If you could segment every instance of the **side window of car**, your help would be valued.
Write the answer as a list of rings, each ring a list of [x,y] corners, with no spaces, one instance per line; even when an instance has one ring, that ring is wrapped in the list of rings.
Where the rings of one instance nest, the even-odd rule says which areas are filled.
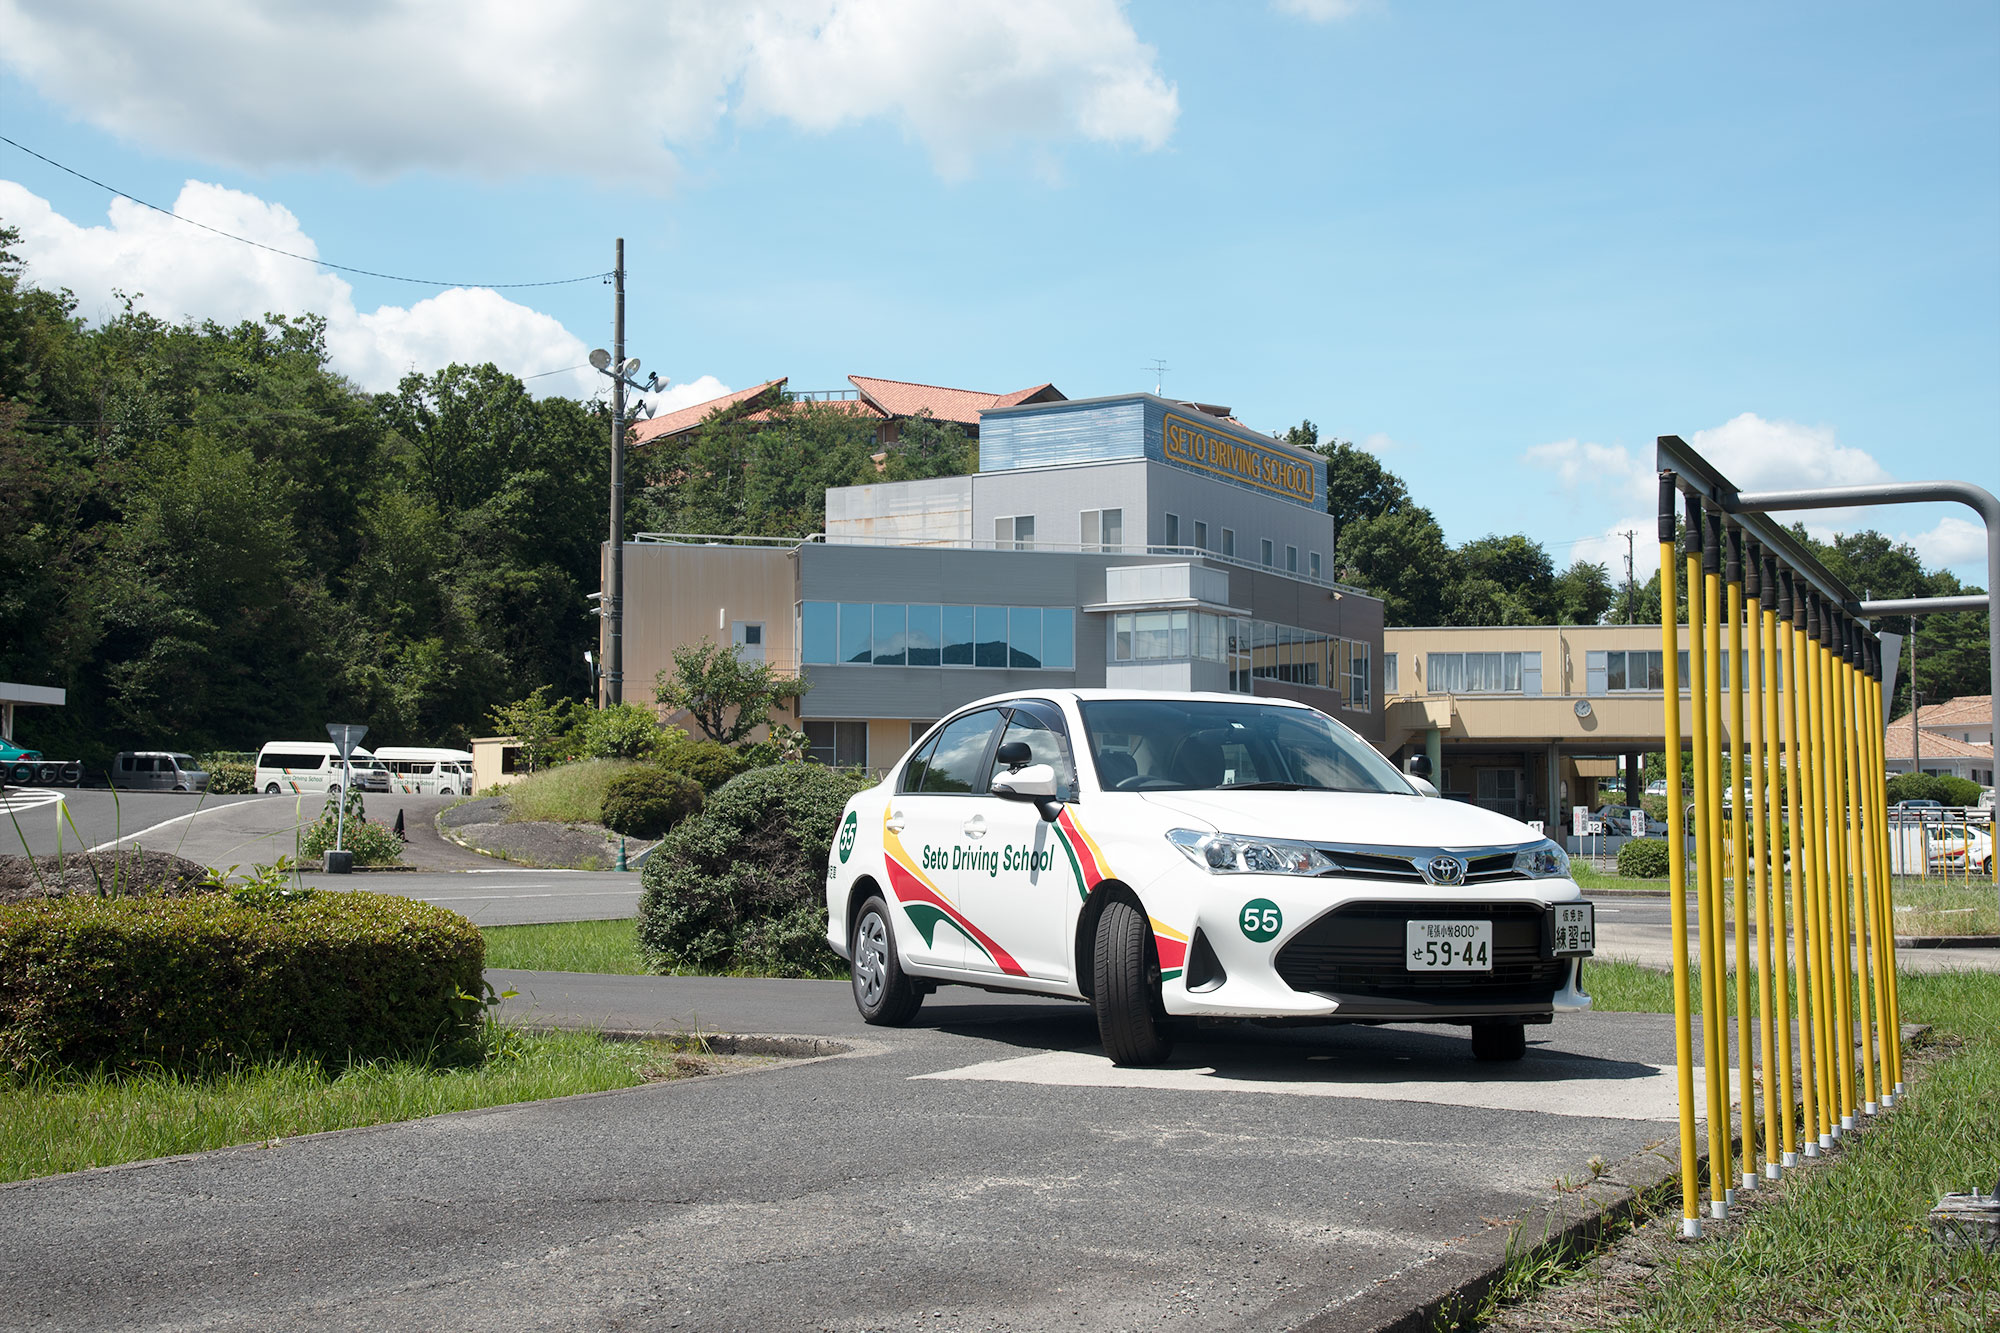
[[[918,789],[925,794],[968,794],[979,790],[977,783],[985,766],[993,735],[1000,725],[1003,715],[996,709],[986,709],[954,720],[941,730]]]
[[[921,792],[926,773],[941,738],[941,734],[932,738],[905,766],[896,790],[901,794]]]
[[[1061,729],[1060,720],[1035,710],[1016,708],[1012,713],[1006,730],[1001,739],[1001,745],[1016,741],[1027,744],[1031,753],[1030,764],[1048,764],[1055,772],[1065,799],[1070,799],[1074,794],[1076,782],[1074,761],[1065,731]]]

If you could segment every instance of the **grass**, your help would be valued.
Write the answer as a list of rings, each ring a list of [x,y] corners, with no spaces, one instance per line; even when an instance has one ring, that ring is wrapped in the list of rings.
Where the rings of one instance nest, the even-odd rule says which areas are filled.
[[[418,1060],[370,1062],[333,1070],[311,1061],[275,1062],[209,1076],[172,1074],[63,1076],[42,1074],[0,1085],[0,1182],[247,1143],[267,1144],[304,1134],[417,1118],[446,1112],[626,1087],[707,1072],[708,1068],[688,1042],[613,1042],[585,1032],[535,1034],[494,1026],[479,1060],[461,1065]]]
[[[1929,877],[1895,876],[1892,881],[1895,900],[1895,932],[1900,935],[1979,935],[2000,933],[2000,891],[1991,881],[1976,877],[1933,875]],[[1643,891],[1667,893],[1667,879],[1638,879],[1600,872],[1581,861],[1572,861],[1572,874],[1579,886],[1588,892]]]
[[[613,778],[640,765],[624,760],[585,760],[534,773],[504,788],[509,801],[507,820],[511,822],[600,823],[606,789]]]
[[[618,919],[484,928],[487,967],[629,975],[645,975],[648,971],[636,940],[636,919]]]
[[[2000,1154],[2000,975],[1967,971],[1902,976],[1901,995],[1905,1020],[1932,1024],[1938,1059],[1905,1061],[1913,1087],[1905,1103],[1846,1143],[1836,1157],[1820,1166],[1789,1174],[1780,1188],[1702,1245],[1662,1244],[1659,1267],[1621,1293],[1636,1307],[1611,1322],[1573,1326],[1636,1333],[1836,1328],[1862,1333],[1898,1333],[1911,1329],[1984,1329],[2000,1326],[2000,1257],[1940,1250],[1929,1238],[1922,1219],[1942,1194],[1992,1186]],[[1668,973],[1627,963],[1592,962],[1585,971],[1596,1009],[1670,1013],[1673,995]],[[1524,1256],[1506,1294],[1517,1297],[1546,1282],[1593,1276],[1592,1265]],[[1665,1189],[1658,1200],[1668,1216],[1654,1226],[1671,1226],[1678,1215],[1678,1192]]]

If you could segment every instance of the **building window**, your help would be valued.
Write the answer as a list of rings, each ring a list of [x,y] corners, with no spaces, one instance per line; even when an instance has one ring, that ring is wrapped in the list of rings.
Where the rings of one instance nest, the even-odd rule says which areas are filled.
[[[1179,515],[1167,512],[1164,516],[1163,531],[1163,545],[1169,548],[1176,548],[1180,546],[1180,519]]]
[[[1288,573],[1297,574],[1299,566],[1298,559],[1299,554],[1297,546],[1287,545],[1286,550],[1286,567]]]
[[[844,604],[809,602],[801,605],[802,661],[808,665],[866,665],[924,667],[973,667],[1074,670],[1075,610],[1070,607],[941,606],[936,604]]]
[[[932,721],[914,721],[910,723],[910,733],[909,744],[914,747],[936,723]]]
[[[1035,532],[1035,518],[1031,515],[995,518],[995,542],[998,549],[1026,550],[1032,548]]]
[[[1309,554],[1309,577],[1316,581],[1322,580],[1322,558],[1319,552],[1314,551]]]
[[[1203,551],[1210,550],[1208,525],[1205,521],[1195,520],[1193,524],[1193,543],[1196,548]]]
[[[1225,527],[1221,529],[1221,547],[1220,554],[1225,557],[1233,559],[1236,555],[1236,535],[1233,529]]]
[[[1371,646],[1365,642],[1354,641],[1349,644],[1349,670],[1345,691],[1345,706],[1351,710],[1366,712],[1372,708],[1372,681],[1370,667]]]
[[[1274,566],[1274,542],[1269,539],[1263,539],[1260,544],[1261,564],[1265,567],[1269,568]]]
[[[1383,656],[1383,677],[1385,697],[1395,695],[1398,691],[1398,654],[1386,652]]]
[[[1541,695],[1541,653],[1476,652],[1472,653],[1429,653],[1425,663],[1427,691],[1432,694],[1484,693],[1517,693],[1533,697]]]
[[[1608,650],[1586,652],[1585,693],[1592,696],[1625,692],[1661,692],[1665,687],[1663,670],[1664,658],[1661,652]],[[1682,691],[1688,688],[1688,657],[1684,649],[1678,656],[1678,686]],[[1722,689],[1728,686],[1728,656],[1725,651],[1719,666]],[[1776,687],[1782,689],[1782,662],[1773,676]]]
[[[1081,517],[1081,544],[1087,552],[1117,551],[1123,545],[1122,526],[1122,509],[1082,510]]]
[[[1119,613],[1112,617],[1112,660],[1118,662],[1193,660],[1225,661],[1228,618],[1206,613],[1180,610]]]
[[[865,768],[867,764],[867,723],[860,721],[828,721],[808,720],[803,724],[809,745],[809,758],[814,762],[845,768]]]

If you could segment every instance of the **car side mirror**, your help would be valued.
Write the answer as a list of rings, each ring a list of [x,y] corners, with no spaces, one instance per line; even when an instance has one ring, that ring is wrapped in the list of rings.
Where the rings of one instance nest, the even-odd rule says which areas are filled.
[[[1440,793],[1436,787],[1425,778],[1414,774],[1406,775],[1407,780],[1416,790],[1418,794],[1430,798],[1440,798]]]
[[[1059,780],[1053,767],[1046,764],[1029,764],[1013,772],[997,776],[990,787],[992,794],[1006,800],[1034,802],[1042,819],[1052,824],[1059,815],[1063,806],[1059,796]]]
[[[1417,778],[1427,780],[1432,777],[1432,765],[1427,753],[1419,752],[1411,758],[1408,767],[1409,774]]]
[[[1031,747],[1025,741],[1009,741],[1000,745],[996,752],[996,761],[1012,769],[1017,769],[1030,763],[1033,757]]]

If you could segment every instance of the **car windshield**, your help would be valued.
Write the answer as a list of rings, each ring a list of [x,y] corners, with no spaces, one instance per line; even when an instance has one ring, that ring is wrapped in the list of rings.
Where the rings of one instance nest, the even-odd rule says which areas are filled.
[[[1091,700],[1080,705],[1087,741],[1103,789],[1119,791],[1211,790],[1319,790],[1410,795],[1413,789],[1387,760],[1360,738],[1315,710],[1266,704],[1172,699]]]

